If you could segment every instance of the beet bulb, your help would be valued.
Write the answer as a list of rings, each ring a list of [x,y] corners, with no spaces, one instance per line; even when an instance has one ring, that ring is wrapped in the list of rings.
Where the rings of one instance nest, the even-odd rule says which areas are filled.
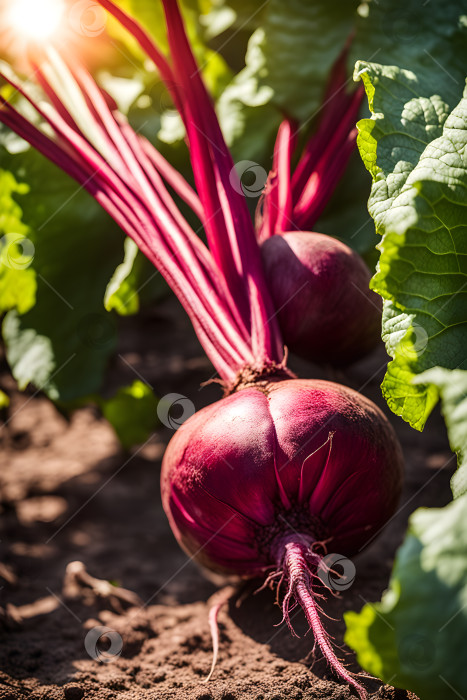
[[[315,585],[319,565],[324,553],[338,553],[347,557],[354,555],[375,536],[394,512],[400,495],[402,476],[402,458],[399,444],[391,426],[381,411],[369,400],[349,388],[327,381],[290,379],[248,386],[198,412],[184,424],[171,440],[164,456],[161,479],[163,504],[176,538],[187,553],[202,565],[217,573],[247,578],[277,574],[287,586],[282,609],[287,622],[291,604],[300,603],[320,648],[335,672],[356,688],[363,699],[367,694],[337,658],[320,620]]]
[[[264,241],[261,247],[264,268],[269,289],[277,312],[284,341],[290,351],[308,360],[340,366],[345,366],[361,358],[375,347],[381,337],[381,298],[368,287],[372,275],[361,257],[344,243],[323,234],[297,231],[274,235]]]

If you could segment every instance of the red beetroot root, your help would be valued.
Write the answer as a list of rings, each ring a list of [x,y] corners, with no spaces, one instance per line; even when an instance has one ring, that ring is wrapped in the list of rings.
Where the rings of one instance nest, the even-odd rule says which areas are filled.
[[[361,257],[344,243],[323,234],[300,231],[271,236],[261,245],[264,268],[269,289],[277,312],[285,344],[294,353],[309,360],[328,363],[338,366],[347,365],[367,354],[379,342],[381,335],[381,299],[369,287],[371,274]]]
[[[346,556],[354,555],[379,531],[394,512],[400,495],[402,476],[402,458],[400,448],[392,428],[382,412],[370,401],[351,389],[326,381],[291,379],[241,389],[197,413],[182,426],[169,444],[163,460],[162,477],[163,504],[178,542],[199,563],[216,572],[245,578],[263,576],[275,571],[282,572],[289,589],[284,600],[284,618],[288,619],[289,602],[294,601],[302,606],[319,647],[335,672],[356,688],[362,698],[367,694],[336,657],[320,621],[312,585],[323,552],[337,552]]]

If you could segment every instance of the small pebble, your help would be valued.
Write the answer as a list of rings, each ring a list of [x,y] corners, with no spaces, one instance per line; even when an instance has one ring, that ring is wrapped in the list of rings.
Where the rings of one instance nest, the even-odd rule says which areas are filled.
[[[64,689],[64,693],[66,700],[81,700],[84,696],[84,689],[77,685],[69,685]]]

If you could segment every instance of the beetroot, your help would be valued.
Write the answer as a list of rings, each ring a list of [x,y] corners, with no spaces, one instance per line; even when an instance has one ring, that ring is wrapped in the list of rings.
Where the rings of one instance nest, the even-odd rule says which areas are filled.
[[[286,232],[269,238],[261,246],[265,274],[277,313],[284,340],[290,350],[300,356],[316,362],[327,362],[337,366],[349,364],[373,349],[380,339],[381,327],[381,298],[368,288],[371,276],[362,258],[344,243],[323,234],[306,232]]]
[[[400,494],[402,464],[400,448],[390,423],[373,403],[353,390],[332,382],[306,379],[290,379],[243,389],[200,411],[182,425],[170,442],[164,457],[162,476],[163,503],[177,538],[183,547],[201,563],[215,571],[253,576],[278,563],[283,552],[277,552],[279,540],[285,535],[293,534],[292,526],[312,542],[326,542],[327,549],[349,555],[355,554],[393,513]],[[279,518],[290,518],[290,526]]]
[[[352,555],[365,545],[393,513],[400,495],[402,464],[400,448],[392,428],[382,412],[369,400],[349,388],[328,381],[289,379],[242,389],[203,409],[183,424],[172,439],[165,453],[161,481],[164,506],[179,543],[202,564],[215,571],[253,577],[280,563],[284,551],[277,551],[279,541],[296,530],[311,542],[325,542],[327,550]]]
[[[172,439],[164,456],[161,480],[163,503],[172,528],[181,546],[201,564],[216,572],[248,578],[279,572],[288,589],[283,602],[284,619],[289,620],[288,612],[292,601],[301,604],[321,650],[333,668],[365,697],[364,691],[336,658],[320,620],[313,590],[318,566],[325,551],[351,556],[366,545],[394,512],[400,495],[402,475],[402,459],[399,444],[388,421],[374,404],[351,389],[326,381],[292,379],[254,385],[240,390],[197,413],[183,425]]]

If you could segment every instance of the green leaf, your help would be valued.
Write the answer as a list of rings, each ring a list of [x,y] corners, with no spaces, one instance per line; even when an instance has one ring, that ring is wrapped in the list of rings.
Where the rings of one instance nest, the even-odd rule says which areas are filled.
[[[467,140],[466,117],[467,102],[465,98],[452,107],[446,102],[453,90],[445,90],[446,76],[433,71],[433,85],[429,87],[425,73],[420,80],[414,73],[399,68],[365,64],[357,64],[356,75],[364,80],[373,117],[359,123],[359,147],[364,162],[374,178],[369,204],[369,209],[382,240],[378,247],[381,253],[377,273],[371,285],[385,300],[383,335],[389,352],[395,359],[390,363],[383,385],[383,392],[392,410],[418,429],[422,429],[437,399],[437,392],[427,384],[413,383],[415,375],[437,365],[451,369],[467,367],[464,348],[467,341],[467,319],[463,311],[467,290],[467,208],[464,194],[467,183],[467,173],[465,156]]]
[[[120,0],[118,4],[120,8],[139,21],[146,30],[150,33],[162,50],[167,50],[167,45],[164,15],[162,4],[160,1],[154,2],[154,0]],[[111,34],[119,38],[132,49],[135,55],[143,57],[142,51],[137,44],[136,40],[116,21],[111,17],[108,18],[108,28]]]
[[[411,516],[408,535],[397,556],[390,587],[380,603],[366,604],[360,613],[348,612],[344,615],[347,627],[345,642],[356,650],[359,663],[371,673],[398,687],[410,689],[424,700],[455,700],[467,694],[467,677],[463,652],[467,630],[467,520],[465,516],[467,505],[467,494],[441,509],[420,509]]]
[[[14,308],[20,313],[24,313],[34,306],[37,286],[35,270],[31,267],[35,250],[29,227],[22,220],[22,210],[12,195],[25,195],[28,190],[27,186],[19,184],[11,173],[0,169],[0,314]]]
[[[198,3],[193,0],[186,0],[180,3],[184,18],[186,30],[194,53],[202,72],[203,77],[211,93],[216,97],[220,94],[232,76],[231,72],[227,64],[220,54],[212,50],[206,43],[203,36],[204,31],[199,22],[199,12]],[[120,0],[119,6],[140,22],[153,38],[159,49],[168,54],[168,46],[165,19],[162,3],[151,0]],[[147,58],[133,37],[117,22],[113,18],[109,18],[108,27],[113,36],[122,41],[135,57],[143,64]]]
[[[380,603],[366,605],[360,613],[346,613],[347,643],[356,650],[360,665],[393,685],[412,690],[424,700],[453,700],[467,695],[467,679],[463,650],[467,633],[467,496],[466,449],[467,387],[465,294],[467,290],[467,215],[466,100],[462,96],[467,58],[466,24],[462,2],[433,0],[420,11],[420,4],[414,0],[368,3],[368,18],[360,20],[355,45],[358,57],[370,60],[377,54],[379,64],[359,62],[354,75],[365,83],[372,118],[360,122],[358,144],[363,161],[374,179],[368,208],[381,237],[379,265],[371,286],[384,298],[383,339],[392,358],[382,388],[391,409],[420,430],[440,396],[452,449],[458,454],[459,468],[451,481],[456,500],[442,509],[418,510],[411,517],[408,534],[397,556],[390,584]]]
[[[457,454],[458,462],[458,471],[454,474],[451,485],[455,499],[467,492],[467,371],[459,370],[449,371],[438,366],[418,376],[414,381],[418,383],[425,383],[437,388],[442,399],[442,412],[446,423],[451,449]]]
[[[465,36],[465,3],[461,0],[431,0],[421,7],[420,0],[380,0],[360,4],[355,30],[355,36],[350,49],[351,64],[358,60],[397,67],[416,76],[420,90],[411,96],[416,98],[422,96],[429,98],[436,95],[453,108],[459,99],[465,76],[465,57],[466,53]],[[383,95],[381,88],[376,90],[377,101],[385,99],[388,104],[392,99],[395,108],[380,115],[385,119],[398,121],[399,113],[397,102],[400,93],[397,84],[392,84],[394,89]],[[423,133],[424,113],[418,109],[417,119],[407,109],[406,118],[410,124],[402,122],[402,126],[414,127],[417,121],[421,127],[419,134]],[[400,147],[392,154],[387,150],[389,160],[399,161],[401,152]],[[417,147],[415,140],[410,143],[410,150]],[[406,128],[397,135],[403,140]]]
[[[465,189],[467,185],[467,170],[465,158],[467,142],[467,99],[464,98],[445,121],[442,135],[427,146],[398,196],[394,198],[390,209],[384,216],[384,231],[379,268],[371,286],[385,298],[392,301],[410,320],[408,331],[397,347],[383,385],[383,391],[391,408],[415,427],[422,428],[434,404],[433,393],[426,384],[413,384],[412,379],[424,370],[438,365],[450,369],[467,367],[465,348],[467,341],[467,318],[464,311],[467,294],[467,204],[465,200]]]
[[[124,244],[124,260],[115,270],[105,292],[104,305],[107,311],[115,310],[121,315],[129,315],[137,313],[139,309],[139,297],[135,288],[135,284],[137,281],[138,263],[142,261],[137,257],[138,251],[138,247],[130,238],[126,238]]]
[[[157,412],[157,400],[151,388],[141,381],[137,380],[130,386],[120,388],[116,394],[110,400],[98,399],[98,403],[105,417],[112,425],[123,447],[127,448],[145,442],[154,430],[158,423]]]
[[[0,410],[3,409],[7,408],[9,406],[10,400],[6,393],[0,390]]]
[[[208,3],[207,11],[200,18],[202,25],[206,27],[206,32],[207,38],[215,37],[231,28],[235,34],[241,31],[247,31],[252,32],[261,24],[267,9],[268,1],[259,4],[256,0],[216,0]]]
[[[48,393],[51,398],[58,399],[60,394],[57,388],[52,382],[57,368],[54,350],[52,341],[48,336],[39,334],[35,328],[28,327],[28,315],[23,326],[21,317],[15,311],[11,311],[5,317],[2,327],[3,338],[6,346],[6,355],[14,376],[20,389],[23,390],[32,382],[36,387]],[[74,359],[72,354],[69,359]]]
[[[105,292],[104,304],[107,311],[115,311],[120,315],[130,315],[138,312],[141,304],[152,304],[162,299],[170,293],[170,288],[160,273],[138,249],[135,243],[127,237],[124,243],[124,260],[115,270]]]
[[[30,182],[30,192],[21,201],[24,221],[30,230],[35,249],[34,259],[28,271],[34,272],[37,285],[36,304],[21,316],[16,309],[9,311],[4,320],[3,329],[7,358],[13,373],[22,388],[30,383],[44,391],[54,400],[69,401],[99,390],[108,360],[115,348],[116,330],[114,318],[103,307],[104,294],[109,280],[121,258],[123,234],[94,201],[77,184],[31,149],[13,155],[2,151],[2,164],[12,171],[17,180]]]
[[[308,127],[312,119],[319,111],[330,69],[342,50],[353,25],[357,3],[340,0],[336,4],[321,0],[311,3],[306,0],[271,0],[249,12],[250,2],[227,2],[240,17],[244,11],[251,21],[242,20],[240,27],[256,28],[249,40],[245,59],[246,67],[236,75],[219,99],[218,113],[226,139],[236,161],[247,159],[262,166],[267,172],[270,168],[274,141],[280,123],[285,114],[302,122],[302,127]]]
[[[261,19],[261,27],[250,41],[256,42],[264,61],[257,61],[256,70],[260,86],[264,85],[272,89],[274,104],[291,116],[300,120],[310,119],[319,108],[330,69],[341,52],[354,24],[357,2],[342,0],[330,3],[325,0],[317,0],[311,3],[307,0],[270,0]]]
[[[395,0],[391,3],[370,3],[368,17],[359,18],[353,52],[358,57],[378,55],[378,60],[392,65],[358,62],[354,76],[364,81],[372,117],[359,122],[358,144],[363,161],[374,179],[368,208],[381,237],[379,267],[371,286],[384,298],[383,336],[388,352],[395,359],[389,365],[382,389],[390,408],[416,428],[422,429],[438,397],[437,389],[426,383],[413,383],[417,374],[438,365],[451,369],[463,366],[466,328],[462,310],[464,294],[467,214],[463,194],[466,184],[465,153],[465,101],[461,101],[467,58],[466,24],[461,21],[462,3],[457,0],[449,3],[433,0],[422,14],[416,0]]]
[[[259,45],[263,36],[262,30],[258,30],[250,39],[246,56],[246,67],[232,81],[220,97],[217,107],[218,115],[226,141],[232,152],[233,158],[237,162],[245,158],[262,166],[267,171],[271,166],[271,156],[276,135],[282,116],[272,103],[273,91],[269,86],[260,84],[260,76],[264,62],[264,58]]]
[[[357,651],[358,660],[364,668],[392,684],[412,690],[425,700],[460,697],[467,691],[467,680],[460,651],[467,632],[467,523],[465,516],[467,501],[467,371],[452,370],[437,367],[420,374],[414,381],[428,386],[440,393],[451,448],[457,455],[459,467],[451,482],[456,501],[442,509],[420,509],[412,516],[407,537],[398,553],[389,589],[383,596],[381,603],[367,604],[359,614],[352,612],[345,615],[347,627],[346,642]]]

